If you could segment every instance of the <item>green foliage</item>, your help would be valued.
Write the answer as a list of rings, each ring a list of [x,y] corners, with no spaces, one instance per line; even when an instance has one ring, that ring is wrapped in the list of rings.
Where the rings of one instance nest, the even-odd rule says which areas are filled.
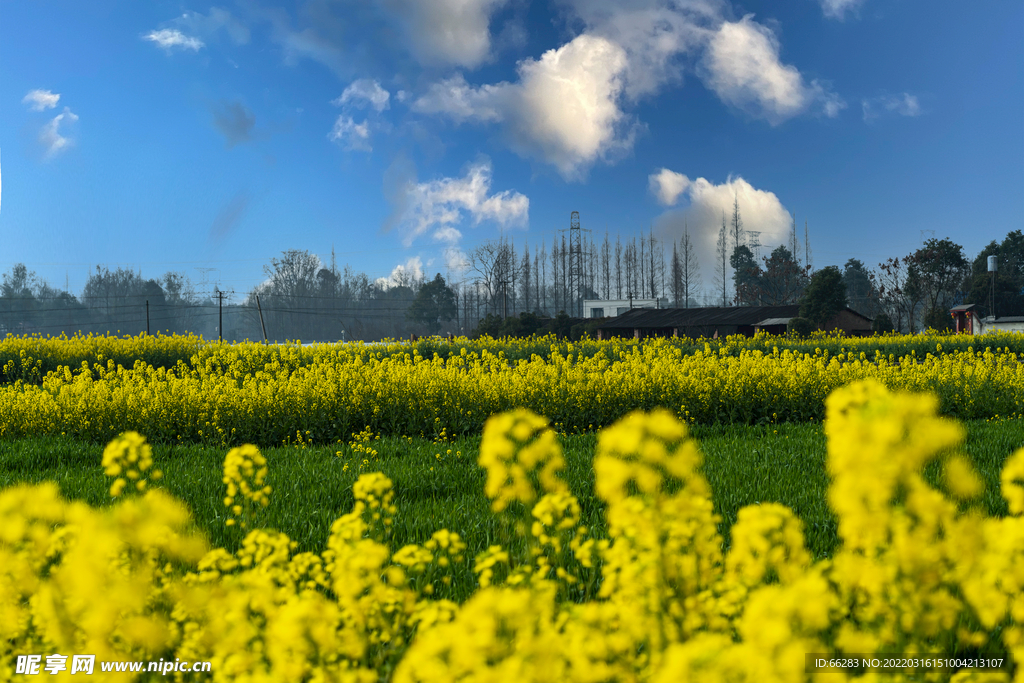
[[[751,250],[745,245],[736,246],[730,258],[730,264],[733,270],[733,278],[737,301],[738,305],[756,305],[760,288],[761,270],[757,263]]]
[[[1024,235],[1019,229],[1008,234],[1001,244],[994,240],[982,250],[973,262],[971,278],[968,284],[967,302],[977,304],[983,316],[991,315],[992,279],[987,270],[987,256],[997,256],[997,271],[995,279],[995,315],[1000,316],[1024,315]]]
[[[421,286],[409,308],[406,313],[407,318],[425,325],[431,334],[435,334],[440,330],[442,321],[449,321],[455,319],[457,315],[457,306],[455,294],[445,281],[441,274],[437,273],[434,280]]]
[[[559,340],[570,338],[573,324],[573,319],[562,310],[551,321],[548,326],[549,330],[556,335]]]
[[[926,313],[924,320],[925,327],[940,332],[948,332],[955,329],[954,323],[949,311],[943,308],[935,308]]]
[[[809,319],[802,317],[796,317],[789,320],[787,327],[787,331],[798,335],[802,337],[806,337],[810,336],[814,328],[813,325]]]
[[[315,552],[325,546],[334,518],[354,505],[352,486],[360,474],[379,470],[394,482],[399,515],[391,539],[395,547],[421,542],[439,527],[457,531],[466,543],[469,558],[498,542],[507,547],[524,541],[499,524],[483,491],[484,473],[477,465],[480,437],[447,440],[416,437],[385,437],[373,442],[377,454],[363,464],[350,445],[268,448],[262,452],[271,464],[267,482],[273,488],[264,522],[299,543],[296,552]],[[839,546],[836,519],[827,502],[826,441],[820,425],[771,424],[760,426],[694,426],[693,433],[704,455],[703,473],[716,494],[713,501],[725,542],[742,506],[776,501],[790,507],[804,523],[809,551],[817,560],[832,555]],[[0,490],[21,483],[57,482],[64,496],[96,506],[110,505],[109,482],[100,464],[104,446],[62,437],[34,437],[0,441]],[[158,486],[185,502],[212,544],[235,551],[241,539],[224,525],[222,447],[153,445],[154,464],[165,473]],[[1007,515],[1006,502],[999,494],[999,473],[1007,455],[1024,444],[1024,420],[989,421],[967,422],[966,453],[987,487],[981,501],[988,515]],[[597,435],[561,436],[566,464],[565,479],[581,507],[581,520],[599,537],[605,536],[604,505],[594,494],[593,458]],[[462,602],[477,587],[468,566],[459,566],[450,585],[439,596]],[[924,473],[931,484],[939,484],[942,474],[935,468]]]
[[[851,258],[845,263],[843,271],[843,282],[846,288],[850,307],[859,312],[870,317],[874,316],[878,311],[878,298],[876,288],[871,275],[861,260]]]
[[[472,334],[474,339],[479,339],[485,335],[495,339],[502,338],[525,338],[544,333],[544,321],[533,313],[523,312],[517,317],[510,317],[503,320],[498,315],[488,314],[480,322]]]
[[[847,295],[841,272],[836,266],[828,266],[814,273],[802,299],[800,303],[800,317],[809,319],[813,325],[819,328],[824,327],[832,319],[834,315],[847,306]]]
[[[936,309],[949,308],[955,301],[960,300],[970,273],[971,266],[963,252],[963,248],[949,239],[941,239],[931,238],[925,242],[924,246],[912,254],[909,272],[908,287],[917,294],[920,300],[924,303],[926,314],[934,317]]]
[[[769,257],[765,259],[765,269],[760,281],[760,290],[758,301],[760,305],[784,305],[798,302],[807,286],[808,278],[805,271],[799,265],[791,252],[784,246],[780,245],[772,251]]]
[[[885,334],[896,331],[892,321],[886,313],[878,313],[872,323],[872,329],[874,333]]]

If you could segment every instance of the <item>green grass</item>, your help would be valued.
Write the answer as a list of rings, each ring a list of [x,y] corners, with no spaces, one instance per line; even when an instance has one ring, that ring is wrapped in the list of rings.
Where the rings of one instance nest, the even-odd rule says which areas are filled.
[[[463,438],[442,446],[424,439],[386,438],[371,444],[380,454],[362,468],[346,446],[265,449],[269,467],[268,483],[275,489],[259,523],[282,531],[298,543],[298,551],[323,551],[332,521],[352,508],[352,485],[362,471],[381,471],[393,480],[397,510],[392,549],[427,540],[433,531],[444,527],[459,533],[468,543],[468,558],[494,544],[509,545],[516,542],[491,513],[483,491],[484,473],[476,464],[480,437]],[[720,529],[727,545],[728,532],[742,506],[777,501],[791,508],[804,522],[808,548],[817,559],[833,554],[838,546],[836,519],[827,506],[826,443],[820,425],[786,424],[773,427],[698,427],[694,431],[705,457],[704,473],[711,484],[716,512],[724,518]],[[100,466],[103,446],[59,437],[0,440],[0,489],[23,482],[56,481],[65,496],[99,506],[110,504],[109,483]],[[224,525],[222,466],[225,449],[197,446],[158,446],[154,446],[155,465],[165,473],[160,485],[189,506],[197,524],[215,546],[236,549],[242,532]],[[967,423],[967,452],[988,487],[978,504],[990,515],[1007,515],[1006,503],[999,494],[999,473],[1006,456],[1024,445],[1024,420]],[[589,434],[562,438],[567,463],[565,477],[581,504],[583,523],[604,536],[603,506],[593,493],[592,459],[597,435]],[[474,589],[468,562],[458,569],[448,597],[461,601]],[[930,482],[938,485],[940,473],[934,465],[925,472]]]

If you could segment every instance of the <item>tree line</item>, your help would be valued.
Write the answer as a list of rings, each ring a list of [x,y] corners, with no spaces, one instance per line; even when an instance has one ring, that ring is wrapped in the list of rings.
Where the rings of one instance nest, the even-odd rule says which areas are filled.
[[[788,241],[759,259],[757,234],[744,230],[737,202],[730,218],[723,213],[710,286],[704,287],[696,246],[687,224],[676,241],[657,240],[652,231],[625,239],[605,233],[599,242],[586,231],[575,250],[564,232],[534,245],[504,237],[487,241],[470,252],[464,268],[447,278],[438,273],[432,279],[403,272],[377,279],[335,264],[304,250],[287,250],[264,266],[265,280],[236,303],[216,286],[202,293],[184,272],[168,272],[156,279],[146,279],[137,271],[96,266],[79,295],[51,286],[18,263],[0,280],[0,334],[149,333],[196,333],[208,338],[242,339],[369,340],[428,334],[469,334],[486,319],[485,329],[500,329],[501,320],[526,320],[519,327],[537,329],[559,316],[558,326],[579,315],[583,299],[613,300],[654,299],[670,307],[779,305],[801,303],[816,274],[839,285],[850,308],[876,320],[876,327],[914,333],[926,327],[949,328],[949,308],[960,303],[977,303],[982,316],[990,314],[993,299],[986,257],[998,257],[994,296],[997,315],[1024,315],[1024,236],[1019,229],[986,246],[972,261],[952,240],[931,238],[907,255],[887,259],[871,269],[858,259],[816,270],[812,267],[806,224],[802,245],[794,218]]]

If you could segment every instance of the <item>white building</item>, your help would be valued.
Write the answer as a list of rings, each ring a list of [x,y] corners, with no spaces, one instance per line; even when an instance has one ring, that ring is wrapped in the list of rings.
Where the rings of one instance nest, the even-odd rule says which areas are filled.
[[[632,309],[641,308],[652,309],[667,308],[667,299],[628,299],[624,300],[583,300],[583,317],[591,318],[616,317]]]
[[[994,317],[990,316],[983,318],[979,315],[974,304],[967,304],[954,307],[950,311],[954,319],[956,332],[964,332],[977,335],[993,332],[1019,332],[1024,333],[1024,317],[1014,316]]]

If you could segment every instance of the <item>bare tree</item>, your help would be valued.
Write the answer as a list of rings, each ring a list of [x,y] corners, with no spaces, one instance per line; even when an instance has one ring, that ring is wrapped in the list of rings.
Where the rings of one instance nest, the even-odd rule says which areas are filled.
[[[610,300],[611,275],[610,254],[610,245],[609,236],[606,230],[605,238],[602,244],[601,253],[602,292],[605,300]]]
[[[734,195],[734,207],[731,225],[732,233],[732,246],[733,250],[744,244],[745,240],[743,226],[738,206],[738,196]]]
[[[587,249],[586,253],[588,266],[586,280],[588,292],[588,296],[597,296],[597,292],[599,275],[599,267],[598,269],[599,255],[598,250],[592,240],[587,242]]]
[[[504,245],[503,254],[504,291],[503,295],[507,300],[503,306],[503,315],[510,313],[513,317],[517,309],[517,303],[516,294],[518,290],[516,284],[519,277],[519,269],[520,263],[516,256],[514,244],[514,240],[510,238],[507,240],[502,240]]]
[[[524,303],[524,310],[530,311],[530,299],[532,279],[533,278],[530,259],[530,255],[528,243],[524,244],[524,251],[520,268],[521,273],[520,278]]]
[[[663,297],[667,298],[666,280],[667,270],[664,247],[663,242],[658,242],[658,255],[657,266],[660,285],[658,293],[659,298]]]
[[[619,234],[617,236],[615,250],[615,270],[616,292],[616,298],[620,300],[622,299],[622,278],[623,274],[622,267],[622,262],[623,250],[621,242],[621,238]]]
[[[556,312],[560,310],[561,300],[561,260],[559,250],[558,237],[557,232],[553,239],[553,243],[551,256],[552,264],[552,285],[551,289],[552,299],[552,311]]]
[[[546,247],[542,241],[539,252],[535,257],[535,272],[539,264],[540,271],[537,280],[537,296],[538,306],[542,312],[547,313],[549,309],[547,301],[548,292],[547,285],[547,260]]]
[[[622,268],[623,266],[623,281],[624,293],[629,297],[637,296],[634,288],[632,270],[633,272],[632,246],[631,241],[626,241],[623,247]]]
[[[507,310],[509,292],[514,293],[515,282],[519,265],[515,258],[513,245],[503,238],[498,240],[489,240],[481,244],[470,253],[470,271],[477,275],[478,294],[483,296],[485,305],[495,314],[504,314]]]
[[[719,234],[716,246],[717,266],[715,281],[716,286],[721,284],[722,302],[722,307],[727,306],[727,288],[728,284],[727,255],[727,226],[724,211],[722,217],[722,224]]]
[[[564,232],[561,239],[560,254],[561,294],[562,309],[569,309],[568,313],[573,310],[573,293],[570,292],[569,263],[569,252]]]
[[[650,298],[659,298],[659,293],[657,289],[658,270],[656,266],[660,261],[663,269],[664,255],[658,249],[653,233],[653,226],[651,226],[649,236],[649,247],[648,252],[649,258],[648,279],[650,290]]]
[[[684,221],[684,234],[680,243],[681,287],[685,305],[688,309],[691,298],[695,298],[700,289],[700,269],[695,247],[688,232],[688,226]]]
[[[647,280],[646,276],[647,264],[647,260],[645,252],[645,239],[641,230],[640,241],[640,249],[638,259],[638,275],[639,287],[638,289],[640,298],[646,298],[646,289]]]
[[[673,297],[673,305],[678,308],[682,293],[682,267],[676,244],[674,241],[670,268],[671,278],[671,289]]]
[[[912,257],[891,258],[880,264],[875,276],[878,284],[879,304],[898,331],[908,330],[912,334],[915,329],[914,321],[920,299],[911,279]]]
[[[198,307],[199,299],[190,280],[184,272],[169,272],[165,273],[160,282],[165,293],[165,300],[171,311],[171,319],[172,331],[182,333],[189,331],[194,327],[199,315]]]

